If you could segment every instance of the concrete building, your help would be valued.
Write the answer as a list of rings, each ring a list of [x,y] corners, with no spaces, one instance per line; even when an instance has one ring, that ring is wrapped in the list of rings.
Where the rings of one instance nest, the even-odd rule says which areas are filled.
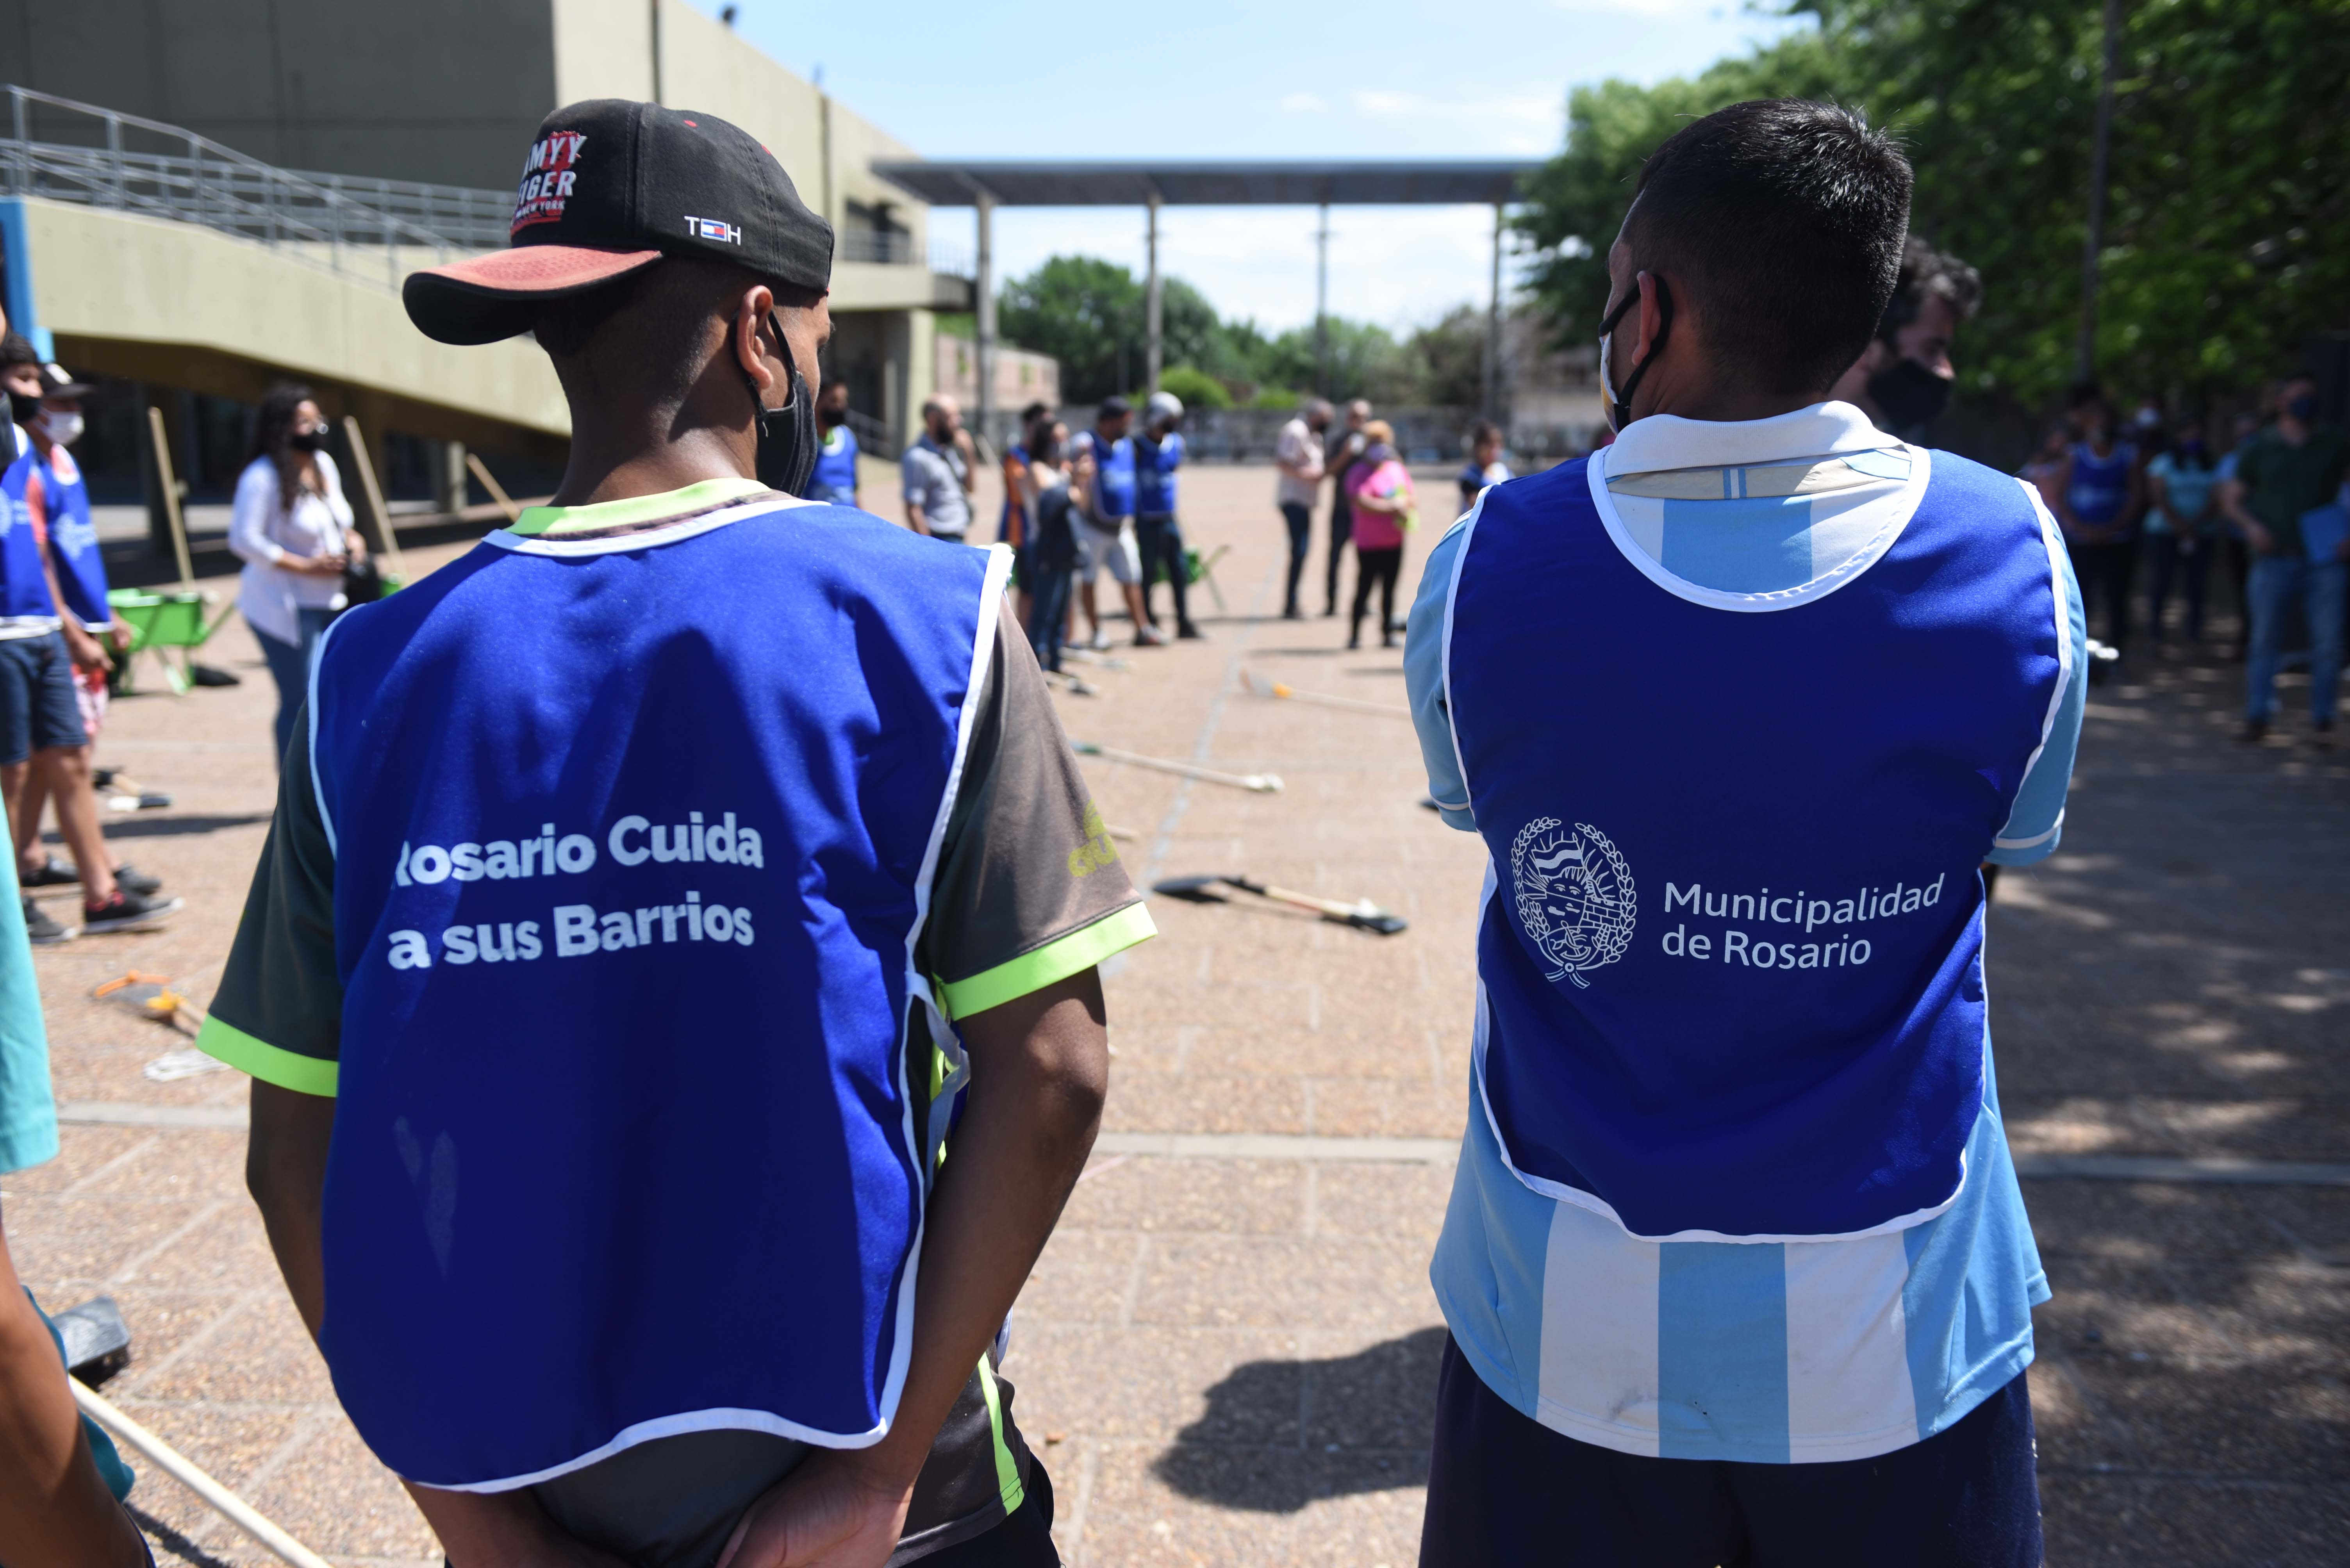
[[[462,482],[452,441],[540,471],[559,459],[568,423],[551,372],[529,343],[452,350],[424,340],[407,322],[395,293],[399,275],[438,256],[501,245],[522,155],[539,119],[558,104],[596,97],[649,98],[731,119],[769,145],[837,234],[831,364],[872,437],[900,440],[935,377],[933,312],[973,308],[969,268],[931,265],[926,205],[872,172],[874,161],[910,159],[910,150],[680,0],[212,0],[192,6],[142,0],[0,1],[0,81],[16,86],[0,154],[0,216],[11,317],[37,327],[66,363],[142,388],[201,460],[208,426],[234,422],[195,408],[191,399],[251,400],[281,375],[309,380],[335,412],[357,413],[387,470],[414,469],[386,440],[421,443],[444,494]]]

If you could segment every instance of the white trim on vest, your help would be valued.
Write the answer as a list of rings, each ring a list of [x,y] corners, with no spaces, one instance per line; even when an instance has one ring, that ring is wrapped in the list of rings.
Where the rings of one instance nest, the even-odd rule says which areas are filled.
[[[483,543],[513,552],[562,557],[628,552],[676,543],[750,517],[793,508],[825,504],[777,492],[753,500],[726,506],[669,524],[622,535],[588,538],[518,535],[502,528],[484,536]]]
[[[927,1012],[933,1044],[948,1055],[950,1071],[934,1099],[941,1104],[961,1089],[968,1075],[967,1055],[916,960],[915,950],[927,922],[943,841],[962,778],[984,684],[993,664],[999,618],[1014,562],[1010,546],[989,545],[965,697],[959,715],[954,754],[915,885],[916,914],[905,939],[906,982],[910,1002],[917,998]],[[900,1278],[897,1330],[882,1395],[879,1428],[860,1441],[827,1446],[862,1447],[879,1440],[893,1422],[910,1361],[920,1259],[927,1230],[930,1168],[928,1129],[915,1127],[910,1055],[901,1037],[898,1053],[905,1138],[921,1189],[908,1259]]]
[[[1459,738],[1452,690],[1451,657],[1454,612],[1460,583],[1485,500],[1494,487],[1489,486],[1482,490],[1458,525],[1461,537],[1455,548],[1446,592],[1440,635],[1440,680],[1443,692],[1448,735],[1451,743],[1464,799],[1460,807],[1474,815],[1474,795]]]
[[[1923,500],[1930,475],[1930,452],[1919,447],[1902,444],[1913,465],[1903,492],[1891,498],[1887,519],[1865,547],[1825,575],[1794,587],[1761,593],[1734,592],[1708,587],[1676,576],[1641,549],[1618,516],[1608,490],[1603,460],[1615,447],[1594,456],[1586,474],[1592,500],[1612,544],[1630,565],[1659,587],[1685,601],[1715,609],[1749,613],[1777,611],[1813,602],[1855,581],[1892,549]]]
[[[2019,777],[2015,801],[2010,802],[2012,815],[2050,740],[2071,687],[2074,666],[2068,596],[2064,586],[2066,556],[2058,527],[2037,486],[2020,478],[2014,481],[2026,495],[2039,523],[2050,566],[2050,584],[2059,664],[2058,675],[2043,720],[2041,740],[2030,754]],[[1994,849],[2019,849],[2035,846],[2055,836],[2063,828],[2064,814],[2061,805],[2054,823],[2043,833],[2024,838],[2009,838],[2002,831],[1993,841]]]
[[[317,753],[319,718],[319,677],[328,641],[343,619],[339,615],[328,622],[313,643],[308,660],[307,710],[307,745],[313,794],[331,855],[338,858],[338,844],[332,815],[328,808]]]

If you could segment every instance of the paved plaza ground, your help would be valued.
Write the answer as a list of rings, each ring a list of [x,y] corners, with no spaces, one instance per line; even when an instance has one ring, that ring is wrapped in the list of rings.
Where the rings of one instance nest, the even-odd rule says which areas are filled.
[[[1021,1420],[1055,1476],[1063,1554],[1075,1564],[1409,1564],[1415,1559],[1441,1325],[1425,1274],[1466,1106],[1472,925],[1482,850],[1428,813],[1410,726],[1400,717],[1250,696],[1243,670],[1315,692],[1401,708],[1400,654],[1345,650],[1342,621],[1280,621],[1282,539],[1269,470],[1224,468],[1186,476],[1186,519],[1222,594],[1196,606],[1212,639],[1082,667],[1099,694],[1056,699],[1072,738],[1284,778],[1283,793],[1258,795],[1089,760],[1086,769],[1136,879],[1231,870],[1338,898],[1368,897],[1412,922],[1385,940],[1275,908],[1152,901],[1161,937],[1114,963],[1107,984],[1115,1062],[1103,1142],[1016,1311],[1009,1364]],[[2040,1312],[2033,1382],[2052,1564],[2174,1568],[2350,1561],[2350,761],[2306,749],[2297,715],[2262,749],[2230,744],[2238,669],[2203,657],[2138,659],[2094,696],[2062,852],[2002,883],[1991,919],[1990,973],[2002,1093],[2055,1300]],[[239,624],[208,652],[244,685],[121,701],[99,752],[175,805],[113,822],[120,852],[190,900],[166,932],[79,941],[38,954],[58,1095],[70,1115],[61,1159],[5,1179],[5,1220],[21,1271],[52,1308],[103,1292],[120,1302],[137,1348],[108,1394],[338,1564],[437,1563],[431,1532],[350,1429],[280,1284],[241,1179],[243,1078],[228,1071],[160,1084],[143,1069],[184,1041],[88,996],[129,969],[172,975],[202,1001],[214,987],[273,802],[269,679]],[[146,1465],[133,1500],[166,1568],[268,1560]],[[1427,475],[1428,514],[1449,510],[1450,476]],[[1406,565],[1409,587],[1436,530],[1422,528]]]

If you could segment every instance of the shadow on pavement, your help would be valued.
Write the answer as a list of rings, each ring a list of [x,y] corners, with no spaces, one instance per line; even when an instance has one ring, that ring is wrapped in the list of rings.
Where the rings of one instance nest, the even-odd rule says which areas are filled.
[[[1295,1513],[1317,1500],[1425,1484],[1438,1372],[1446,1330],[1433,1326],[1341,1357],[1266,1360],[1243,1364],[1206,1392],[1207,1408],[1152,1465],[1157,1477],[1183,1496],[1255,1512]]]

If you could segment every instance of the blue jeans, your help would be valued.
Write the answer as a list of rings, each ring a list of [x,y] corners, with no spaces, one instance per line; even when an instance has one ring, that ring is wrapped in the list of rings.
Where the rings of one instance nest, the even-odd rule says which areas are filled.
[[[278,690],[279,703],[275,721],[276,751],[280,763],[294,737],[296,722],[307,701],[310,656],[317,639],[331,617],[328,609],[299,608],[297,612],[299,644],[288,644],[255,628],[255,635]]]
[[[1066,631],[1074,567],[1044,562],[1041,551],[1032,551],[1029,556],[1032,595],[1030,615],[1026,630],[1041,669],[1057,672],[1061,666],[1061,652]]]
[[[2345,564],[2339,561],[2314,563],[2297,556],[2256,557],[2250,569],[2247,595],[2251,620],[2246,709],[2247,720],[2267,721],[2273,708],[2273,684],[2281,662],[2280,647],[2287,607],[2297,599],[2303,604],[2311,639],[2311,712],[2314,720],[2331,722],[2335,712],[2337,686],[2344,656]]]

